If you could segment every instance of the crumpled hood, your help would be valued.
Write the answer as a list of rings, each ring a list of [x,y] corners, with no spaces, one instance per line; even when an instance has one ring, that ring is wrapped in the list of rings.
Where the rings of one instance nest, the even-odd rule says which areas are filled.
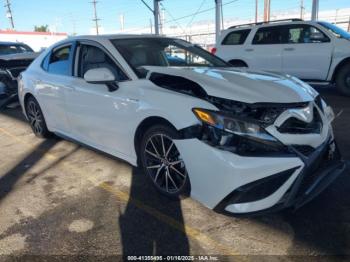
[[[159,73],[183,77],[198,83],[209,95],[248,103],[292,103],[312,101],[318,94],[314,89],[307,84],[294,77],[264,72],[252,71],[248,69],[226,68],[189,67],[167,67],[145,66],[144,68],[149,71],[147,78],[154,72]]]

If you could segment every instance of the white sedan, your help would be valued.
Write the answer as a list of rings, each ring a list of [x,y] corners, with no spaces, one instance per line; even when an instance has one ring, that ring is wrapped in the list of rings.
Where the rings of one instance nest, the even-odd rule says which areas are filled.
[[[197,46],[182,40],[155,36],[108,35],[104,36],[84,36],[71,38],[58,43],[41,54],[19,78],[19,97],[24,113],[37,137],[47,137],[53,133],[82,143],[125,160],[133,165],[141,167],[159,192],[171,197],[190,195],[205,205],[218,211],[238,214],[272,210],[290,207],[299,207],[312,199],[322,191],[345,169],[334,140],[332,129],[333,112],[310,86],[293,77],[231,68],[227,63]]]

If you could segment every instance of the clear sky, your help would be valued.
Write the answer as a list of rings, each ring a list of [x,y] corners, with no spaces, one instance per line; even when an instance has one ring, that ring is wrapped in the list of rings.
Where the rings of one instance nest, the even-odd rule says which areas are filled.
[[[91,0],[11,0],[13,14],[16,30],[21,31],[32,31],[35,25],[43,25],[47,24],[52,27],[56,26],[58,31],[70,33],[75,32],[79,34],[89,33],[93,25],[92,19],[93,11]],[[149,27],[152,14],[142,3],[141,0],[99,0],[97,7],[98,15],[101,20],[100,25],[107,31],[116,30],[120,29],[120,15],[124,13],[125,21],[125,28],[145,27]],[[195,13],[198,9],[203,10],[209,9],[214,7],[214,0],[163,0],[162,4],[166,10],[165,14],[167,21]],[[223,3],[230,3],[224,6],[224,18],[253,18],[255,14],[255,0],[237,0],[231,4],[232,0],[223,0]],[[271,0],[271,12],[293,10],[297,10],[300,6],[301,0]],[[206,12],[180,20],[176,22],[168,22],[168,25],[180,23],[183,28],[189,24],[201,20],[214,19],[214,9]],[[343,8],[350,7],[350,0],[320,0],[320,10]],[[3,29],[9,28],[9,23],[6,17],[6,11],[2,4],[0,7],[0,28]],[[307,12],[310,12],[312,0],[304,0],[304,4]],[[259,0],[261,14],[263,10],[263,0]],[[152,0],[144,0],[152,6]]]

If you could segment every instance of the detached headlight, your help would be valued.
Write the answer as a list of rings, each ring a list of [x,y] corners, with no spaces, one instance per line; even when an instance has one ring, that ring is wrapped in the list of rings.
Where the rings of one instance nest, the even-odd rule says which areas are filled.
[[[203,109],[195,108],[193,111],[197,118],[202,122],[209,125],[221,130],[234,134],[241,136],[249,137],[253,139],[256,139],[270,141],[278,141],[274,137],[267,133],[264,128],[261,127],[257,122],[255,123],[252,121],[246,121],[241,119],[235,118],[221,114],[218,112],[211,111]]]
[[[276,153],[286,152],[286,147],[275,138],[266,132],[264,128],[259,125],[258,121],[254,122],[254,120],[250,121],[227,115],[221,112],[217,112],[204,109],[196,108],[192,110],[196,116],[202,123],[202,129],[198,138],[204,142],[219,149],[229,151],[239,155],[252,156],[265,156]]]

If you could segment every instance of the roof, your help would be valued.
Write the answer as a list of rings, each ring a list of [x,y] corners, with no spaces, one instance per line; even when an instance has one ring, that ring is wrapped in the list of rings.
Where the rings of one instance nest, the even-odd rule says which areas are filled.
[[[266,22],[260,22],[256,23],[244,24],[232,26],[224,30],[231,30],[248,29],[256,27],[264,27],[282,25],[294,24],[307,23],[311,23],[316,21],[307,21],[299,19],[286,19],[284,20],[278,20]]]
[[[16,42],[4,41],[0,41],[0,45],[22,45],[25,43],[20,42]]]
[[[71,37],[70,40],[75,39],[92,39],[96,40],[101,39],[113,39],[140,38],[168,38],[166,37],[161,35],[149,34],[105,34],[101,35],[82,35]]]

